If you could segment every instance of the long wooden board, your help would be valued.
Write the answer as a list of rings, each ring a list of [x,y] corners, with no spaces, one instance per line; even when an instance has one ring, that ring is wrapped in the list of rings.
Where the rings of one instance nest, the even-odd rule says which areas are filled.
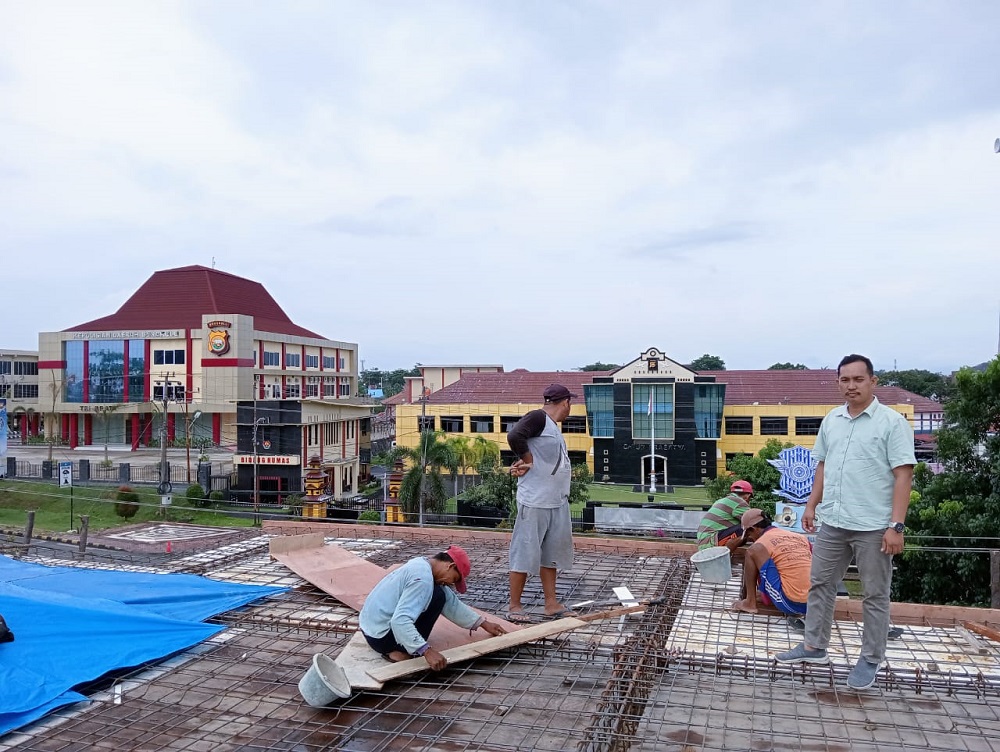
[[[272,538],[269,544],[270,555],[301,577],[359,612],[369,591],[389,572],[380,566],[365,560],[337,545],[325,545],[322,532],[301,535]],[[472,633],[441,617],[434,627],[429,641],[437,650],[441,651],[489,639],[489,634],[480,629]],[[473,609],[482,616],[501,625],[509,632],[521,630],[520,626],[478,609]]]

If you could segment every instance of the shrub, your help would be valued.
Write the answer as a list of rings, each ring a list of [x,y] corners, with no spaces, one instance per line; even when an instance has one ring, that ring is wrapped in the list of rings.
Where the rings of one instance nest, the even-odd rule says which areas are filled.
[[[301,516],[303,503],[302,498],[298,495],[293,494],[286,497],[285,500],[285,505],[288,510],[289,515],[296,516]]]
[[[225,500],[225,493],[220,490],[214,490],[209,493],[208,498],[212,501],[216,502]]]
[[[128,486],[120,486],[115,496],[116,500],[115,505],[115,513],[124,520],[128,520],[136,515],[140,507],[138,494]]]
[[[194,506],[205,507],[209,505],[209,501],[203,488],[198,484],[190,484],[185,491],[185,496],[189,502],[189,506]]]
[[[359,514],[358,521],[360,523],[380,523],[382,518],[381,512],[374,510],[365,510]]]

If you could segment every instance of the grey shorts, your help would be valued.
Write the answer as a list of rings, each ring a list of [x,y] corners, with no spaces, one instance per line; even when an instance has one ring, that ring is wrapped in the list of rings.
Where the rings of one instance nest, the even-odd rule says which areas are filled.
[[[509,571],[531,574],[537,574],[542,567],[566,570],[572,566],[574,558],[570,509],[568,504],[555,508],[532,508],[519,504],[509,552]]]

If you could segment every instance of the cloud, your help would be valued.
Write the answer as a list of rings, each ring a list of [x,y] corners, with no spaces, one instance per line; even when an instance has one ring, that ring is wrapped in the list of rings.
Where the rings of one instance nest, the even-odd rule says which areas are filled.
[[[729,222],[702,228],[668,234],[661,239],[637,247],[633,252],[637,255],[647,257],[667,257],[682,258],[687,256],[689,251],[725,244],[745,242],[761,236],[760,228],[753,222]]]

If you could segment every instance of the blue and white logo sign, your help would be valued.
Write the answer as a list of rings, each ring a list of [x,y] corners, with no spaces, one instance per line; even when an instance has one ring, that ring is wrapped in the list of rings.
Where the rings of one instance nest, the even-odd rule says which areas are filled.
[[[775,490],[774,493],[796,503],[804,503],[811,492],[815,473],[819,461],[813,458],[810,450],[800,446],[783,449],[779,454],[778,459],[767,461],[781,473],[780,490]]]

